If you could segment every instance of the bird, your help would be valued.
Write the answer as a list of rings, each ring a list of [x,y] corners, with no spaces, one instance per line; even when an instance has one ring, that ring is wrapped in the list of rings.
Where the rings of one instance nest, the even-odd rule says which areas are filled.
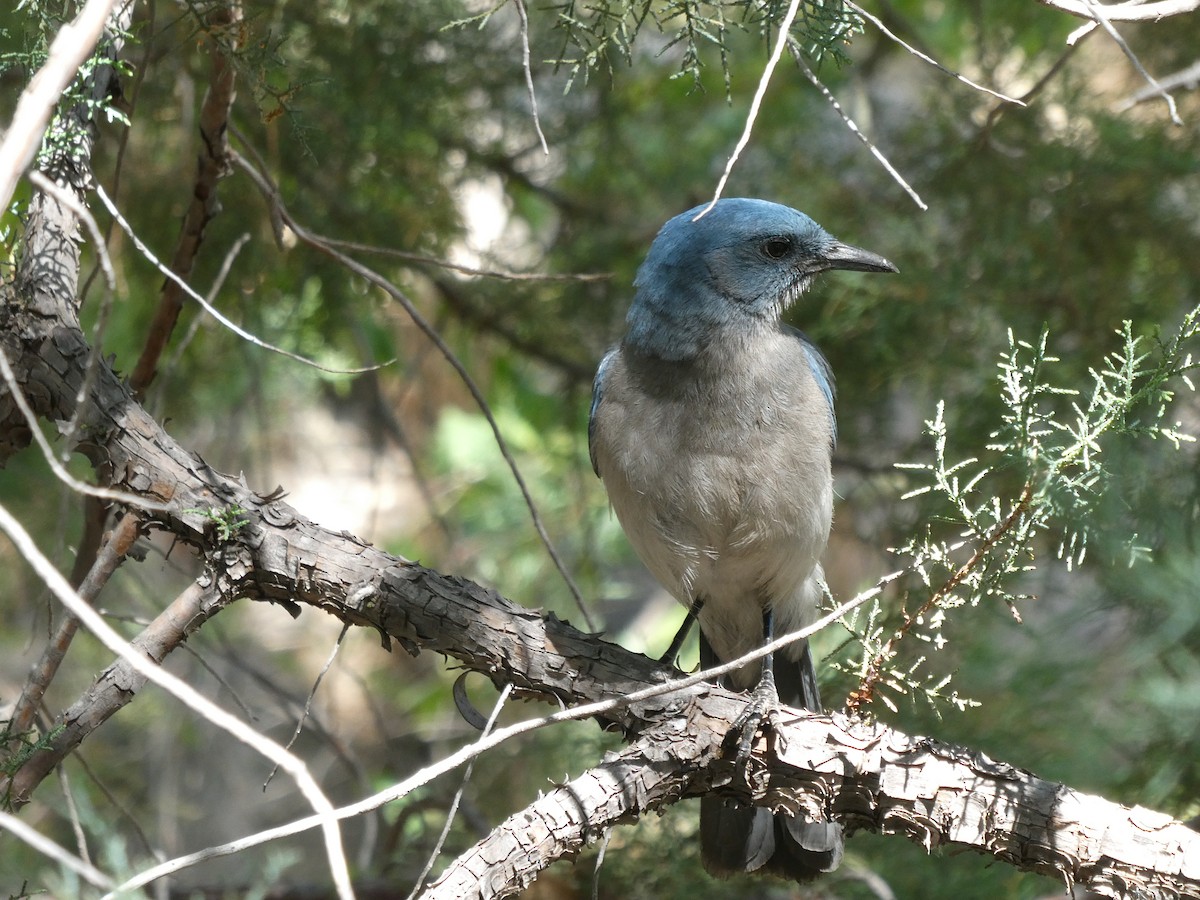
[[[623,339],[603,357],[594,380],[588,430],[590,459],[631,546],[655,578],[689,612],[662,661],[672,664],[694,620],[699,622],[701,666],[733,660],[815,620],[825,584],[820,561],[831,529],[833,500],[831,458],[836,438],[834,376],[827,361],[807,335],[781,321],[783,313],[827,270],[898,272],[886,258],[835,239],[805,214],[780,203],[750,198],[724,198],[674,216],[661,227],[637,273]],[[843,855],[842,826],[756,807],[732,805],[711,793],[701,799],[700,829],[702,865],[716,876],[761,870],[804,882],[836,868]],[[736,690],[752,691],[747,710],[730,728],[742,758],[748,754],[755,733],[783,703],[820,713],[821,703],[807,640],[731,672],[727,682]]]

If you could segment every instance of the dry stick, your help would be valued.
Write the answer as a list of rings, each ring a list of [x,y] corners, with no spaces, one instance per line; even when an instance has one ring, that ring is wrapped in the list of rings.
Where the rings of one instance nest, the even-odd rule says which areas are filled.
[[[1068,45],[1068,47],[1050,67],[1020,99],[1023,105],[1026,105],[1043,90],[1065,65],[1081,44],[1077,42]],[[984,124],[981,128],[976,142],[982,144],[986,142],[997,121],[1010,108],[1005,104],[1001,103],[995,105],[989,112]]]
[[[790,30],[801,4],[801,0],[792,0],[780,25],[775,46],[761,76],[749,109],[743,132],[732,153],[720,178],[712,200],[693,220],[697,220],[709,212],[719,199],[738,159],[749,141],[753,127],[772,75],[788,43]]]
[[[97,184],[94,189],[98,197],[141,255],[167,278],[177,283],[188,297],[194,300],[211,316],[227,328],[249,343],[316,369],[332,374],[359,374],[380,369],[392,364],[393,360],[373,366],[349,369],[343,369],[325,366],[313,360],[264,341],[233,322],[221,313],[206,299],[193,289],[167,266],[160,261],[134,231],[131,226],[101,186]]]
[[[158,397],[150,402],[150,412],[157,417],[157,407],[166,392],[163,386],[167,375],[172,373],[204,321],[203,317],[195,316],[183,336],[179,339],[166,363],[161,368],[164,377],[159,380]],[[243,247],[250,239],[249,233],[243,233],[233,244],[224,256],[221,267],[206,295],[207,302],[214,304],[231,270],[233,264]]]
[[[1160,20],[1164,18],[1193,11],[1200,8],[1200,0],[1160,0],[1156,2],[1143,3],[1138,0],[1106,6],[1104,14],[1111,21],[1131,21]],[[1093,19],[1094,15],[1090,9],[1090,0],[1039,0],[1042,4],[1077,17]]]
[[[531,56],[529,38],[529,22],[524,0],[514,0],[520,20],[520,32],[522,48],[522,62],[525,80],[530,103],[533,122],[543,152],[547,157],[549,153],[548,145],[540,124],[538,105],[534,85],[531,64]]]
[[[67,613],[33,669],[11,717],[9,728],[13,733],[24,733],[30,729],[45,692],[58,671],[80,623],[76,616]],[[137,515],[128,512],[113,530],[98,554],[90,570],[77,589],[79,596],[89,603],[93,602],[133,545],[139,532]]]
[[[272,216],[285,225],[303,242],[334,259],[338,263],[376,286],[401,305],[412,320],[455,371],[480,409],[491,429],[498,448],[509,468],[529,510],[532,522],[541,542],[568,588],[588,628],[594,632],[596,627],[586,607],[582,595],[549,537],[528,487],[482,392],[461,361],[429,321],[420,313],[407,295],[379,273],[337,250],[323,237],[302,226],[290,215],[274,183],[240,154],[231,151],[233,161],[249,175],[272,208]]]
[[[882,676],[882,667],[892,655],[897,644],[909,633],[916,623],[938,603],[955,590],[992,548],[1013,526],[1019,515],[1027,511],[1032,497],[1032,485],[1026,483],[1018,500],[1009,514],[983,541],[975,550],[969,559],[964,563],[911,615],[906,614],[904,621],[872,659],[857,689],[850,694],[847,700],[847,709],[855,713],[864,705],[872,702],[875,689]]]
[[[7,209],[18,181],[33,160],[49,122],[55,105],[99,40],[118,0],[89,0],[74,20],[62,27],[50,46],[46,61],[30,81],[19,99],[13,118],[0,143],[0,210]]]
[[[82,753],[77,752],[72,755],[73,763],[79,766],[83,773],[132,830],[148,855],[158,859],[164,858],[162,852],[156,849],[133,813],[116,797],[108,786],[93,770]],[[106,827],[110,832],[115,830],[110,818],[106,823]]]
[[[238,50],[242,13],[240,2],[234,1],[214,8],[205,24],[212,42],[210,80],[200,111],[199,130],[204,149],[199,155],[198,166],[190,203],[184,218],[170,269],[184,280],[190,275],[209,223],[219,211],[217,182],[230,173],[227,122],[236,94],[236,71],[229,58],[229,53]],[[144,346],[130,378],[130,388],[140,401],[156,374],[158,364],[174,329],[183,306],[184,296],[178,281],[168,280],[163,283],[158,305],[148,329]],[[232,34],[232,45],[227,51],[217,33]]]
[[[0,811],[0,827],[6,830],[40,853],[72,871],[90,884],[101,889],[108,890],[112,888],[113,880],[90,864],[80,859],[57,843],[46,837],[18,817],[8,812]]]
[[[351,626],[348,621],[343,626],[325,663],[315,678],[302,711],[297,720],[294,731],[285,748],[290,750],[301,733],[305,722],[309,716],[316,693],[325,676],[335,661]],[[262,787],[264,793],[280,767],[276,764],[269,773]]]
[[[55,595],[108,649],[117,654],[140,675],[163,688],[200,716],[228,733],[269,759],[277,761],[293,778],[301,792],[315,810],[324,834],[326,852],[335,886],[340,900],[353,900],[354,895],[335,811],[303,761],[206,698],[183,680],[150,661],[136,650],[78,595],[42,552],[17,519],[4,507],[0,505],[0,529],[6,533],[20,554]]]
[[[903,573],[896,572],[885,576],[873,587],[844,603],[808,627],[783,636],[734,660],[680,679],[653,686],[625,695],[562,710],[548,716],[516,723],[477,740],[399,783],[353,804],[337,809],[334,814],[340,819],[347,819],[372,810],[405,796],[445,773],[520,735],[554,724],[604,715],[625,706],[686,689],[721,676],[816,633],[880,594],[884,587]],[[160,878],[209,860],[234,854],[259,845],[309,830],[319,824],[318,816],[309,817],[257,833],[227,844],[211,847],[164,862],[142,872],[118,886],[105,900],[124,892],[135,890]]]
[[[456,815],[464,793],[473,773],[474,759],[468,762],[447,814],[446,820],[434,848],[406,900],[414,900],[424,886],[425,881],[441,853]],[[509,683],[504,686],[482,731],[482,736],[486,737],[492,730],[499,715],[511,694],[513,684]]]
[[[1178,113],[1175,101],[1172,95],[1166,91],[1144,67],[1136,55],[1123,38],[1116,30],[1100,5],[1091,0],[1085,0],[1088,9],[1095,22],[1099,24],[1109,35],[1122,51],[1137,71],[1147,82],[1166,102],[1172,123],[1179,126],[1184,124]]]
[[[467,275],[514,281],[596,281],[607,280],[612,277],[610,273],[552,273],[518,272],[494,269],[483,269],[469,266],[432,256],[380,246],[332,238],[325,238],[326,243],[333,247],[358,252],[381,255],[459,272]]]
[[[1158,85],[1165,90],[1181,89],[1186,90],[1194,90],[1200,82],[1200,62],[1195,62],[1181,70],[1158,78]],[[1143,88],[1117,104],[1116,111],[1123,112],[1138,104],[1159,96],[1159,92],[1151,88]]]
[[[1003,101],[1021,106],[1026,106],[1022,101],[982,85],[947,67],[928,55],[905,41],[890,30],[883,21],[851,0],[845,0],[847,6],[876,26],[884,35],[902,47],[911,54],[967,85],[977,90],[997,98]]]
[[[58,767],[57,774],[68,816],[78,849],[79,857],[90,865],[92,862],[85,834],[74,797],[70,787],[69,780],[63,767]]]
[[[144,684],[125,662],[118,658],[100,673],[89,687],[68,707],[58,715],[41,748],[31,753],[11,777],[0,779],[0,792],[10,797],[15,806],[24,805],[51,770],[76,751],[83,741],[117,712],[133,701]],[[191,634],[228,603],[227,599],[197,582],[192,582],[157,614],[130,642],[135,651],[153,663],[160,663]],[[96,610],[103,616],[107,617],[103,610]]]
[[[922,211],[928,210],[928,206],[875,145],[859,128],[844,110],[833,94],[815,74],[804,59],[798,48],[792,47],[793,57],[810,82],[818,89],[841,118],[847,127],[868,149],[890,175],[909,195]]]

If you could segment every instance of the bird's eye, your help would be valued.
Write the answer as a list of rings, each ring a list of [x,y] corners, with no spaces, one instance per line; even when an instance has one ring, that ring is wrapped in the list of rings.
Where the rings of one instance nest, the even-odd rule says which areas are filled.
[[[792,247],[791,241],[783,238],[773,238],[766,241],[762,246],[763,253],[769,258],[777,260],[781,259],[788,255]]]

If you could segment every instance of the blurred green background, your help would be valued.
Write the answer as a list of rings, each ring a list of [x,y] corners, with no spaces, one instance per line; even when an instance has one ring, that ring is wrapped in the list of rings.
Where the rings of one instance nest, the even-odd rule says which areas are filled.
[[[769,48],[754,21],[761,4],[731,4],[724,56],[713,42],[673,42],[677,4],[655,4],[636,42],[596,44],[596,28],[626,24],[619,4],[528,6],[533,79],[549,156],[539,147],[523,72],[519,10],[470,2],[247,2],[233,123],[269,169],[294,217],[316,233],[489,270],[597,278],[498,278],[378,254],[361,256],[405,289],[480,383],[558,549],[606,632],[630,648],[660,654],[681,617],[631,555],[588,463],[585,431],[592,370],[621,329],[637,265],[663,220],[709,197],[740,131]],[[872,7],[896,33],[952,69],[1015,97],[1037,88],[1025,109],[998,101],[921,62],[870,24],[808,59],[844,109],[929,205],[921,212],[793,63],[783,60],[726,195],[767,197],[804,210],[839,238],[889,257],[900,276],[829,276],[790,314],[824,349],[839,379],[838,511],[826,565],[835,597],[846,598],[900,565],[888,552],[930,516],[893,463],[930,458],[922,423],[944,399],[955,458],[981,454],[1003,410],[995,367],[1009,334],[1033,342],[1048,327],[1057,381],[1084,389],[1127,318],[1139,334],[1168,333],[1200,299],[1200,101],[1193,90],[1176,93],[1183,126],[1171,124],[1164,101],[1122,104],[1145,83],[1106,35],[1095,33],[1068,54],[1064,40],[1081,22],[1040,5],[895,1]],[[331,376],[253,347],[188,306],[148,404],[186,446],[265,493],[279,483],[306,516],[582,624],[574,602],[543,548],[489,428],[455,374],[394,302],[287,235],[278,247],[264,203],[249,179],[236,172],[220,185],[221,204],[190,281],[205,293],[240,235],[249,235],[215,301],[222,312],[265,340],[339,368],[398,360],[364,377]],[[897,729],[959,743],[1105,798],[1191,817],[1200,811],[1200,561],[1195,550],[1196,452],[1132,439],[1109,449],[1110,489],[1097,508],[1088,560],[1073,571],[1056,561],[1052,539],[1023,583],[1022,625],[1003,606],[960,609],[945,628],[951,644],[930,665],[981,706],[962,712],[906,702],[871,710]],[[119,874],[304,813],[285,778],[266,781],[266,764],[150,689],[96,733],[20,815],[73,848],[65,790],[75,801],[96,863]],[[810,889],[756,877],[717,883],[699,869],[694,802],[614,833],[597,880],[600,897],[878,897],[919,898],[1034,898],[1061,893],[1061,885],[974,855],[927,853],[899,838],[855,835],[843,871]],[[159,258],[169,258],[191,190],[210,42],[197,27],[207,5],[150,1],[137,6],[121,106],[131,123],[103,126],[94,171]],[[386,652],[366,633],[347,636],[297,746],[338,802],[359,798],[472,739],[449,697],[455,674],[438,658]],[[308,609],[294,622],[279,608],[237,603],[206,626],[167,665],[277,739],[287,738],[341,627]],[[581,723],[525,737],[480,759],[446,849],[459,852],[546,787],[588,767],[618,740]],[[457,777],[346,827],[357,878],[408,890],[438,836]],[[0,546],[0,711],[10,709],[58,611],[13,548]],[[0,472],[0,497],[63,568],[71,567],[81,505],[29,451]],[[183,872],[171,889],[218,888],[244,894],[327,878],[316,838],[288,841]],[[157,539],[143,564],[126,564],[98,604],[131,635],[196,575],[195,560]],[[139,353],[162,278],[114,231],[118,289],[102,347],[128,373]],[[29,3],[0,11],[5,53],[0,107],[7,122],[56,9]],[[1163,77],[1196,61],[1200,21],[1195,14],[1120,29],[1149,70]],[[0,834],[0,892],[73,896],[83,889],[12,836]],[[82,636],[46,700],[49,716],[70,704],[110,657]],[[551,868],[528,897],[585,897],[591,893],[596,850]],[[15,257],[26,187],[4,221],[5,278]],[[825,667],[824,697],[837,707],[855,682]],[[90,330],[104,292],[97,278],[84,295],[83,315]],[[1181,393],[1177,418],[1196,425],[1195,398]],[[813,35],[834,7],[805,4]],[[472,678],[477,705],[488,710],[496,692]],[[579,39],[598,65],[574,71]],[[1127,565],[1129,543],[1149,546],[1148,559]],[[832,653],[843,636],[826,633],[817,648]],[[547,710],[516,705],[504,721]]]

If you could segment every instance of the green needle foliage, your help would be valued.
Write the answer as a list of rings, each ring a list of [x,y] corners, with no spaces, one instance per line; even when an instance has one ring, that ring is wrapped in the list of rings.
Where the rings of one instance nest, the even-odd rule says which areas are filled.
[[[1110,484],[1104,448],[1123,439],[1164,440],[1176,449],[1195,440],[1177,420],[1177,391],[1195,392],[1189,374],[1196,366],[1192,348],[1200,331],[1200,310],[1191,310],[1170,340],[1135,335],[1128,320],[1117,334],[1122,344],[1090,372],[1093,384],[1082,403],[1080,390],[1050,380],[1057,358],[1048,354],[1049,334],[1044,330],[1036,345],[1016,339],[1009,331],[1009,347],[999,362],[998,386],[1004,406],[1001,426],[992,433],[985,455],[954,460],[948,449],[950,430],[943,401],[925,428],[934,445],[932,461],[896,464],[919,482],[903,498],[931,497],[927,523],[891,552],[904,560],[911,577],[900,601],[899,625],[886,625],[882,599],[842,621],[862,651],[858,661],[834,663],[859,681],[847,704],[859,711],[876,698],[896,712],[893,695],[909,695],[963,709],[976,703],[946,690],[952,678],[930,660],[948,644],[943,625],[961,610],[988,601],[1006,603],[1019,622],[1023,578],[1035,570],[1049,550],[1071,569],[1084,563],[1091,535],[1102,526],[1093,514]],[[1127,566],[1149,555],[1136,533],[1123,534]]]

